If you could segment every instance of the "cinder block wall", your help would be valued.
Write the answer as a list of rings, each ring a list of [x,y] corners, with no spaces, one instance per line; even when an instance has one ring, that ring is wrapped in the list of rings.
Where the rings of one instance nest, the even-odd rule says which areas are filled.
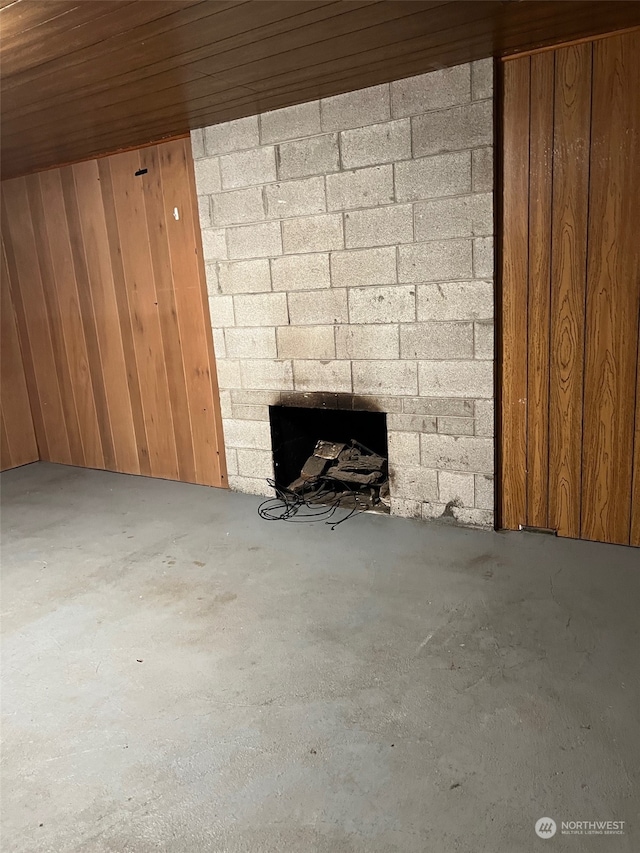
[[[192,136],[210,306],[222,402],[229,481],[233,489],[266,494],[264,478],[272,475],[268,405],[278,402],[283,391],[349,392],[367,398],[388,412],[392,513],[407,516],[452,516],[464,523],[490,525],[493,520],[493,363],[492,64],[489,59],[194,131]]]

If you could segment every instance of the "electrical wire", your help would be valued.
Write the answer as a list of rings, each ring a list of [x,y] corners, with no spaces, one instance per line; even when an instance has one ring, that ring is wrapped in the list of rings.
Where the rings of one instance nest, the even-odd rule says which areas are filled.
[[[335,494],[335,490],[327,486],[332,482],[337,483],[344,489],[334,500],[325,505],[320,504],[323,494],[322,489],[314,494],[313,502],[307,500],[304,496],[285,487],[279,486],[275,480],[268,478],[267,483],[276,491],[276,496],[263,501],[258,508],[258,513],[261,518],[268,521],[284,521],[298,523],[324,522],[329,525],[332,531],[340,524],[358,514],[364,513],[367,509],[358,509],[357,503],[360,493],[345,487],[344,483],[324,475],[309,483],[320,482],[326,484],[325,495]],[[332,521],[344,498],[349,496],[353,497],[354,506],[345,517],[337,521]],[[379,498],[374,504],[379,502]]]

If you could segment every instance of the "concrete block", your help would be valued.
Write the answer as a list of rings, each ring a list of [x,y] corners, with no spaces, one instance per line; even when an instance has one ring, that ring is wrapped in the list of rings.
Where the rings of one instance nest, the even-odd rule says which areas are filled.
[[[359,127],[390,119],[390,100],[388,84],[383,84],[327,98],[321,99],[321,125],[323,130],[340,130]]]
[[[226,347],[224,333],[224,328],[212,328],[214,354],[216,359],[223,359],[227,357]]]
[[[198,209],[199,221],[201,229],[212,227],[210,196],[206,195],[202,195],[198,197]]]
[[[215,225],[220,226],[259,221],[265,218],[261,187],[251,187],[245,189],[214,194],[212,197],[213,219]]]
[[[313,177],[304,179],[272,184],[268,185],[264,188],[268,218],[275,218],[280,219],[289,217],[310,215],[326,211],[325,185],[323,177]]]
[[[397,325],[349,325],[347,326],[336,326],[335,332],[337,357],[347,359],[397,359],[399,355],[399,338]]]
[[[448,151],[468,149],[493,144],[493,126],[492,103],[488,101],[480,101],[462,106],[458,106],[443,110],[430,112],[411,119],[412,125],[413,152],[416,157]]]
[[[474,413],[474,404],[473,400],[468,400],[452,398],[445,398],[423,397],[410,398],[405,397],[403,400],[403,412],[411,414],[418,414],[444,416],[465,417],[473,417]]]
[[[288,294],[288,301],[290,321],[291,325],[328,325],[348,322],[347,293],[345,289],[333,289],[302,292],[292,292]]]
[[[495,428],[494,403],[493,399],[480,399],[475,401],[475,434],[478,435],[493,437]]]
[[[259,143],[258,117],[254,115],[218,124],[205,128],[204,136],[206,151],[208,156],[258,147]]]
[[[489,510],[493,511],[495,507],[494,484],[494,477],[481,474],[475,476],[475,506],[479,509]]]
[[[225,332],[225,342],[228,356],[232,358],[277,359],[276,337],[274,328],[228,328]]]
[[[329,257],[328,253],[312,253],[310,254],[286,256],[272,259],[271,266],[273,285],[273,290],[309,290],[330,287]]]
[[[214,296],[221,292],[220,291],[217,268],[217,262],[209,262],[205,264],[205,277],[208,296]]]
[[[270,405],[279,405],[281,396],[280,391],[268,390],[259,390],[253,389],[247,390],[239,388],[230,390],[230,395],[233,405],[260,407],[267,407]]]
[[[334,335],[334,325],[326,326],[309,326],[299,327],[285,326],[277,329],[278,358],[305,359],[335,359],[336,353]]]
[[[467,151],[457,151],[396,163],[395,168],[395,184],[396,198],[399,202],[433,198],[439,198],[467,193],[471,190],[471,153]]]
[[[400,330],[400,352],[401,358],[417,359],[466,359],[473,358],[473,323],[464,323],[431,322],[409,325],[401,325]]]
[[[436,241],[400,246],[398,252],[398,274],[400,282],[418,282],[441,281],[470,278],[472,274],[472,242],[468,239],[454,239],[456,240]]]
[[[479,473],[492,473],[494,465],[494,446],[492,438],[465,436],[459,437],[434,433],[430,434],[423,433],[420,438],[421,442],[421,460],[423,466],[440,470],[461,471]]]
[[[333,287],[353,287],[375,285],[390,284],[397,281],[396,259],[396,249],[392,246],[378,248],[337,252],[331,253],[331,279]]]
[[[428,501],[437,499],[437,471],[422,467],[409,468],[394,466],[390,470],[390,491],[392,498],[398,497],[407,500]]]
[[[282,254],[282,242],[279,222],[267,222],[245,226],[234,226],[226,228],[229,258],[234,259],[256,258]]]
[[[273,497],[275,493],[273,488],[264,480],[239,476],[229,476],[228,480],[229,488],[233,491],[264,497]]]
[[[415,240],[433,240],[491,235],[493,234],[493,198],[491,193],[473,194],[443,199],[433,199],[419,202],[414,205],[415,221]]]
[[[421,518],[421,511],[422,505],[421,501],[415,500],[408,500],[391,497],[391,515],[394,516],[408,518]]]
[[[273,478],[273,458],[271,450],[237,449],[238,472],[240,476],[263,479],[269,478]]]
[[[380,411],[388,413],[399,413],[402,409],[402,397],[375,395],[371,396],[359,395],[354,403],[354,408],[358,410],[375,412]]]
[[[269,408],[266,406],[254,406],[232,405],[232,417],[244,420],[269,420]]]
[[[258,185],[276,180],[276,171],[275,152],[273,146],[268,146],[251,150],[238,152],[220,157],[220,168],[222,189],[230,189]]]
[[[345,131],[340,136],[342,165],[344,169],[350,169],[384,163],[391,163],[411,158],[411,131],[409,118]]]
[[[482,510],[476,508],[462,507],[454,507],[452,511],[453,516],[458,523],[467,526],[479,527],[489,529],[493,527],[493,520],[494,516],[492,511]]]
[[[494,311],[494,302],[493,283],[486,281],[462,281],[458,282],[444,282],[440,284],[429,284],[417,287],[417,309],[419,321],[438,320],[467,320],[492,319]]]
[[[390,204],[394,200],[393,165],[388,165],[362,169],[326,176],[327,204],[329,210],[339,210]]]
[[[394,118],[414,115],[469,102],[471,95],[470,64],[463,64],[392,82],[390,86],[391,90],[391,109]]]
[[[223,418],[227,418],[232,417],[231,413],[232,409],[231,398],[231,390],[219,390],[219,394],[221,413]]]
[[[318,100],[308,103],[300,104],[264,113],[260,117],[260,136],[262,144],[266,144],[291,139],[308,136],[320,133],[320,104]]]
[[[494,190],[493,147],[476,148],[471,152],[472,160],[472,188],[473,192],[490,192]]]
[[[246,448],[267,450],[271,450],[271,445],[270,426],[268,422],[252,421],[247,421],[236,419],[224,419],[223,424],[223,428],[226,446],[237,448]]]
[[[248,389],[285,391],[293,389],[293,375],[291,362],[287,360],[255,360],[245,359],[240,362],[241,368],[242,388]]]
[[[284,220],[282,224],[283,245],[285,254],[289,254],[326,251],[344,248],[344,240],[342,216],[338,214],[327,214],[296,219]]]
[[[419,363],[420,395],[430,397],[434,396],[461,397],[480,397],[487,398],[493,396],[493,363],[486,361],[424,361]]]
[[[194,168],[197,192],[198,195],[208,195],[212,193],[219,192],[221,188],[220,167],[218,158],[206,158],[194,161]]]
[[[352,389],[351,376],[351,365],[349,361],[307,360],[293,362],[294,376],[294,389],[302,391],[321,391],[337,393],[351,393]]]
[[[271,290],[271,283],[269,259],[261,259],[238,261],[218,264],[218,280],[221,293],[247,293],[262,292]]]
[[[475,61],[471,63],[472,87],[472,96],[473,100],[489,99],[493,97],[494,60],[491,58]]]
[[[415,395],[417,391],[417,367],[415,362],[401,361],[368,360],[370,361],[354,361],[352,365],[353,383],[353,392],[359,394]]]
[[[394,468],[399,467],[420,467],[420,443],[419,434],[414,432],[398,432],[389,430],[387,435],[388,443],[388,454],[390,466]]]
[[[190,134],[191,140],[192,155],[194,160],[205,157],[204,136],[202,127],[197,129],[191,130]]]
[[[233,477],[237,476],[238,472],[237,459],[237,452],[235,448],[226,447],[225,450],[226,463],[227,469],[227,473],[229,477]]]
[[[287,325],[288,321],[287,302],[286,293],[257,293],[253,294],[238,294],[233,297],[236,326],[253,326],[257,327]]]
[[[387,420],[388,428],[393,430],[414,432],[418,434],[436,432],[437,423],[435,417],[424,415],[411,415],[402,413],[394,414],[389,414]]]
[[[235,320],[232,296],[210,295],[208,300],[211,322],[212,327],[226,327],[235,325]]]
[[[406,286],[392,285],[380,287],[349,288],[349,316],[351,324],[413,322],[415,318],[415,287],[410,285]]]
[[[303,177],[313,175],[322,175],[339,171],[340,167],[338,139],[338,134],[325,134],[320,136],[313,137],[279,145],[276,150],[278,175],[281,180]]]
[[[478,359],[493,359],[495,354],[494,343],[494,331],[493,322],[489,321],[485,322],[476,322],[474,325],[474,357]]]
[[[493,278],[494,270],[494,246],[492,237],[480,237],[473,240],[473,273],[475,278],[485,278],[489,279]]]
[[[201,232],[204,260],[222,260],[227,258],[227,247],[224,229],[203,228]]]
[[[474,422],[473,418],[455,417],[437,417],[437,432],[449,435],[474,435]]]
[[[240,387],[241,381],[240,362],[237,360],[221,359],[216,361],[216,368],[218,384],[221,389],[228,389]]]
[[[372,247],[412,242],[413,238],[413,214],[412,205],[395,205],[385,207],[351,211],[345,214],[346,240],[346,248]]]
[[[438,471],[438,501],[445,505],[452,501],[458,502],[467,507],[473,507],[475,494],[474,475],[464,473],[444,471]]]

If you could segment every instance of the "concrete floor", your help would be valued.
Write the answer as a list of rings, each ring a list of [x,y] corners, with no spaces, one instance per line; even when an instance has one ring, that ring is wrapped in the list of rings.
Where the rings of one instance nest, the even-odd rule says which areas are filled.
[[[4,680],[3,851],[14,853],[121,853],[225,851],[232,853],[519,853],[526,851],[640,851],[639,551],[522,533],[496,534],[371,515],[357,516],[332,532],[327,526],[263,522],[255,514],[260,499],[194,486],[40,463],[2,474]],[[625,820],[625,835],[537,838],[533,823],[543,815],[560,820]]]

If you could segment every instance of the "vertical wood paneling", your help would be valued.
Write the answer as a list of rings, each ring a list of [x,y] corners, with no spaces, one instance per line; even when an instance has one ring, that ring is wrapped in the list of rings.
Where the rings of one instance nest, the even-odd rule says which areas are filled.
[[[530,172],[528,180],[533,191],[529,193],[529,248],[528,337],[528,406],[527,419],[528,437],[527,460],[527,525],[548,528],[549,480],[549,367],[550,343],[551,257],[551,209],[553,166],[553,135],[554,73],[555,57],[553,51],[531,56]]]
[[[637,35],[611,37],[593,44],[593,84],[589,237],[587,280],[584,417],[584,432],[582,452],[582,538],[628,544],[630,530],[635,409],[634,388],[637,372],[640,294],[640,46]]]
[[[585,293],[591,97],[591,43],[562,48],[556,52],[553,195],[552,224],[553,233],[552,256],[551,347],[550,364],[549,523],[562,535],[579,538],[581,507],[581,449],[583,418],[583,388]]]
[[[636,546],[640,547],[640,355],[639,355],[636,380],[635,436],[634,441],[632,498],[630,532],[630,544]],[[638,342],[640,354],[640,339]]]
[[[225,485],[220,415],[198,224],[190,147],[182,139],[140,152],[133,151],[3,184],[3,240],[6,244],[6,266],[15,300],[19,336],[25,353],[24,370],[42,459],[214,485]],[[13,458],[11,413],[6,417],[3,403],[0,435],[3,458]],[[177,221],[171,216],[174,206],[182,213]],[[143,161],[147,174],[136,175]]]
[[[503,92],[504,112],[508,119],[504,126],[503,173],[503,217],[508,226],[504,231],[502,253],[501,434],[501,522],[504,527],[515,529],[526,520],[526,480],[527,458],[526,438],[527,420],[527,317],[528,285],[528,214],[530,59],[526,57],[504,65]]]
[[[0,422],[1,426],[0,469],[4,470],[38,460],[39,456],[29,401],[28,391],[13,305],[11,297],[6,258],[3,250],[0,255]]]

